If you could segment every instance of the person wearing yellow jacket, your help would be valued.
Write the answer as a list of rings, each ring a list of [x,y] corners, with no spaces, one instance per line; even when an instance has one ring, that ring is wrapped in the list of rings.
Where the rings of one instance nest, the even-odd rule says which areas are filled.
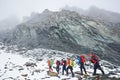
[[[72,59],[68,58],[67,63],[67,70],[66,71],[68,76],[68,72],[69,68],[72,74],[72,77],[74,77],[73,69],[74,63],[74,61]]]

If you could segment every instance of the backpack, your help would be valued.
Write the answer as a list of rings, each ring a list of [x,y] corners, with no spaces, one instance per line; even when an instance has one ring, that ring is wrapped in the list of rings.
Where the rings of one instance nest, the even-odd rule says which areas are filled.
[[[74,66],[74,61],[72,60],[70,60],[70,66],[74,67],[72,66]]]
[[[81,62],[86,62],[86,59],[84,55],[82,55],[81,58]]]
[[[97,55],[92,56],[94,57],[94,60],[99,61],[99,59]]]
[[[93,63],[99,62],[99,59],[97,55],[93,55],[91,61]]]
[[[82,63],[81,62],[81,58],[82,57],[78,56],[78,64]]]
[[[60,65],[60,61],[57,60],[56,65]]]
[[[67,64],[69,67],[70,63],[70,59],[67,60]]]

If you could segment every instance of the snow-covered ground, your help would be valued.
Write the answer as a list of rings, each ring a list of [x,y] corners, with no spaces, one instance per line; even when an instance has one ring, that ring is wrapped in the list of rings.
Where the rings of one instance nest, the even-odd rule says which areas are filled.
[[[52,77],[47,74],[48,69],[47,60],[49,59],[53,59],[55,63],[56,59],[57,60],[61,60],[62,58],[66,59],[66,58],[70,57],[74,59],[75,65],[73,68],[74,73],[80,71],[79,66],[77,63],[77,59],[75,57],[76,55],[71,54],[63,52],[52,50],[41,49],[37,49],[25,51],[18,51],[17,49],[13,50],[11,50],[7,51],[7,47],[5,47],[2,45],[0,45],[0,80],[78,80],[78,77],[81,77],[82,79],[83,80],[89,80],[87,76],[87,78],[81,75],[75,74],[75,77],[72,77],[70,73],[68,76],[64,75],[61,74],[62,69],[61,71],[60,69],[60,74],[57,75],[59,76],[52,76]],[[113,77],[120,78],[120,67],[116,67],[110,63],[106,61],[102,60],[101,63],[104,70],[106,74],[109,74],[109,77]],[[89,75],[89,77],[92,77],[93,67],[93,65],[88,61],[85,66],[87,71]],[[55,66],[57,66],[54,64],[53,67],[53,72],[56,72]],[[98,69],[97,73],[101,74],[101,73]],[[32,64],[32,66],[26,65],[28,64]]]

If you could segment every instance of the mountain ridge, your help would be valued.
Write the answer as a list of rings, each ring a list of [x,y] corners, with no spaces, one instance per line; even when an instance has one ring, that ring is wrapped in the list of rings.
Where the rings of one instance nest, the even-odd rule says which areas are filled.
[[[30,49],[37,48],[44,48],[58,50],[68,52],[77,53],[75,54],[83,53],[87,54],[91,52],[98,54],[103,59],[107,60],[111,59],[110,61],[120,65],[119,62],[120,57],[119,55],[120,37],[113,34],[111,32],[108,28],[107,26],[100,22],[88,17],[79,15],[79,14],[74,11],[64,10],[56,12],[53,12],[46,9],[45,11],[44,11],[40,14],[37,13],[33,15],[26,21],[17,26],[13,31],[12,36],[12,38],[7,38],[7,42],[8,40],[9,44],[14,45],[14,44],[19,46],[20,47],[26,47]],[[112,47],[113,43],[115,46],[117,43],[117,47],[116,48]]]
[[[61,9],[63,9],[77,12],[78,13],[81,15],[87,16],[99,21],[106,23],[110,22],[111,24],[111,22],[114,23],[120,23],[119,19],[120,17],[120,13],[114,12],[107,10],[105,10],[101,8],[95,7],[97,6],[92,6],[89,8],[85,10],[80,8],[75,7],[73,6],[74,7],[68,6],[66,6]]]

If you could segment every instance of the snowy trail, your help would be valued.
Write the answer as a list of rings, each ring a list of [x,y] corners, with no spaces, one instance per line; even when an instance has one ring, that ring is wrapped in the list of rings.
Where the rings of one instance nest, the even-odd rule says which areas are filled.
[[[33,80],[61,80],[63,78],[68,78],[70,77],[62,76],[60,77],[62,78],[55,77],[51,77],[48,75],[47,74],[48,68],[47,63],[46,61],[36,62],[35,62],[37,65],[37,67],[27,67],[23,65],[27,62],[33,62],[34,60],[30,58],[26,58],[20,55],[9,53],[5,53],[4,51],[0,51],[1,55],[0,53],[0,64],[1,62],[0,69],[0,80],[13,80],[11,79],[20,80],[28,79]],[[79,80],[76,78],[70,78],[72,79],[68,79],[71,80]],[[27,74],[27,76],[25,77],[20,75],[22,75],[23,73],[24,75]],[[55,69],[54,70],[56,73]]]
[[[78,78],[82,78],[82,80],[90,80],[92,76],[93,71],[93,67],[90,62],[87,62],[85,66],[88,73],[89,77],[87,77],[87,78],[81,75],[77,74],[76,73],[80,71],[79,66],[77,63],[77,58],[76,60],[72,54],[56,51],[56,54],[52,54],[55,50],[52,51],[52,50],[39,49],[29,50],[22,55],[19,55],[20,52],[16,52],[12,53],[12,51],[6,52],[6,50],[4,49],[0,49],[0,80],[78,80]],[[55,65],[56,67],[55,62],[57,59],[60,60],[63,58],[66,59],[66,56],[67,58],[69,54],[69,57],[73,57],[75,61],[75,66],[73,68],[74,73],[75,73],[75,77],[71,77],[71,74],[67,76],[62,74],[61,70],[60,69],[60,74],[57,76],[52,77],[47,74],[48,69],[47,60],[48,58],[52,58],[54,60],[53,71],[54,72],[56,72]],[[101,63],[101,64],[105,64],[102,67],[104,70],[106,74],[108,74],[113,73],[108,77],[113,77],[120,78],[120,68],[112,68],[115,66],[110,63],[106,61],[102,60]],[[33,65],[31,66],[27,66],[25,65],[29,63]],[[97,73],[101,74],[101,73],[98,69]],[[61,68],[62,69],[62,65]],[[110,80],[112,80],[111,78]]]

